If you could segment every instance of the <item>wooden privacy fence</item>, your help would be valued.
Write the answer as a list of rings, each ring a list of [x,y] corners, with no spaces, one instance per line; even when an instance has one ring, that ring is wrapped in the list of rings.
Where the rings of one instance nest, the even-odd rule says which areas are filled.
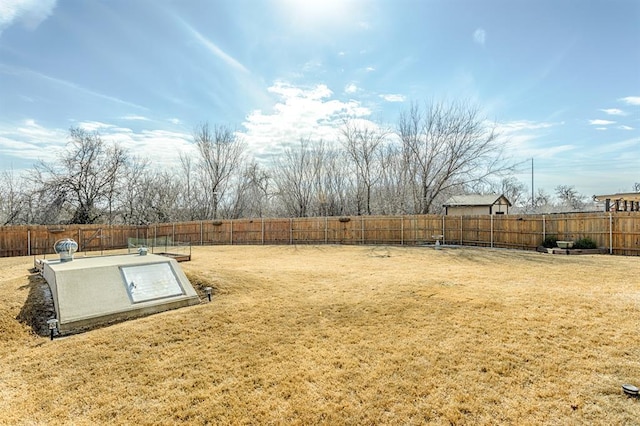
[[[537,215],[513,215],[445,216],[435,215],[338,217],[246,219],[153,224],[147,226],[101,225],[21,226],[0,227],[0,257],[51,254],[54,241],[63,238],[73,238],[79,243],[79,252],[126,248],[130,239],[169,242],[188,242],[194,245],[249,244],[371,244],[414,245],[433,244],[437,239],[443,244],[467,245],[532,250],[539,246],[545,237],[552,235],[561,240],[573,240],[588,237],[613,254],[626,255],[640,255],[640,212],[616,212]]]

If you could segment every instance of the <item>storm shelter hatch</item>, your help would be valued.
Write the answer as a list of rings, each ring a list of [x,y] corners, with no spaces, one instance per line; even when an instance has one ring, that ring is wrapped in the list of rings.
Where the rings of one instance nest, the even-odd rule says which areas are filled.
[[[123,255],[81,258],[70,260],[43,260],[43,275],[51,288],[60,334],[75,333],[98,326],[200,303],[199,297],[176,260],[158,255],[131,255]]]

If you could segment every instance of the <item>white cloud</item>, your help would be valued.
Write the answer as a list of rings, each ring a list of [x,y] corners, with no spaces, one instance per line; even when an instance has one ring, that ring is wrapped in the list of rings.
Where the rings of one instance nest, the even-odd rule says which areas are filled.
[[[251,153],[258,159],[267,159],[282,152],[285,148],[298,143],[300,139],[323,140],[329,143],[335,142],[339,136],[339,128],[342,124],[342,120],[347,117],[365,119],[371,114],[371,110],[362,106],[359,102],[352,100],[345,102],[333,98],[334,94],[327,86],[322,84],[310,87],[300,87],[284,82],[277,82],[267,90],[279,98],[273,107],[271,112],[264,112],[260,110],[254,110],[247,116],[243,124],[245,131],[239,133],[248,145]]]
[[[237,60],[225,52],[219,47],[214,43],[208,39],[199,32],[194,28],[185,22],[181,21],[184,26],[188,31],[197,41],[218,58],[220,59],[228,65],[246,74],[250,74],[249,70]]]
[[[0,127],[0,156],[6,164],[13,163],[12,158],[17,163],[24,163],[25,161],[34,163],[41,159],[48,159],[54,157],[58,150],[66,144],[68,131],[60,129],[53,129],[47,128],[39,124],[33,119],[27,119],[19,123]]]
[[[558,124],[564,124],[562,123],[536,122],[525,120],[517,120],[498,124],[496,129],[499,134],[506,135],[511,135],[519,132],[536,130],[550,128]]]
[[[495,129],[499,139],[505,143],[508,151],[518,158],[528,158],[532,157],[541,158],[552,158],[561,153],[573,150],[577,147],[570,144],[559,145],[549,143],[545,145],[545,140],[544,136],[554,127],[564,125],[564,122],[536,122],[525,120],[516,120],[508,122],[496,123]],[[487,126],[493,126],[488,121]]]
[[[196,152],[192,143],[192,136],[186,133],[163,130],[144,130],[139,132],[135,132],[130,129],[122,128],[115,128],[108,131],[102,132],[100,134],[103,140],[117,143],[127,149],[132,155],[149,160],[152,167],[176,167],[179,163],[179,153]]]
[[[600,109],[600,111],[604,112],[609,115],[623,116],[627,115],[627,113],[620,109],[614,108],[611,108],[607,109]]]
[[[129,102],[113,96],[107,95],[90,90],[69,81],[53,77],[25,68],[10,66],[0,63],[0,73],[11,75],[15,75],[26,74],[51,83],[89,95],[137,109],[148,110],[148,108]]]
[[[22,23],[25,27],[31,30],[35,29],[38,25],[49,17],[52,13],[56,5],[56,0],[2,0],[0,3],[0,33],[14,23],[18,22]]]
[[[606,127],[598,127],[596,128],[595,129],[595,130],[604,131],[608,130],[607,129]]]
[[[150,119],[144,116],[132,114],[127,115],[120,118],[124,120],[137,121],[150,121]]]
[[[77,127],[78,127],[86,131],[93,132],[100,132],[106,129],[115,127],[114,125],[97,121],[86,121],[77,123]]]
[[[634,130],[634,128],[626,125],[622,125],[618,127],[619,129],[624,130]]]
[[[406,98],[405,97],[404,95],[398,94],[381,94],[380,97],[381,98],[388,102],[404,102]]]
[[[622,162],[630,162],[635,165],[637,160],[633,157],[629,158],[627,154],[629,152],[635,152],[640,146],[640,136],[611,143],[600,144],[591,151],[592,156],[599,159],[601,161],[610,154],[616,154],[616,158]],[[611,159],[611,157],[607,158]]]
[[[182,123],[180,119],[176,118],[172,118],[168,119],[169,122],[175,125],[178,125]]]
[[[355,84],[351,83],[344,88],[345,93],[352,94],[357,92],[358,91],[358,87]]]
[[[640,96],[627,96],[629,97],[620,98],[619,100],[626,103],[630,105],[640,105]]]
[[[125,148],[134,156],[149,160],[152,167],[175,167],[179,165],[179,152],[195,152],[191,135],[187,133],[163,130],[146,130],[138,132],[128,128],[118,127],[112,124],[94,121],[79,122],[76,126],[91,132],[98,131],[102,139],[107,142],[115,142]],[[22,163],[26,169],[39,160],[51,161],[55,160],[55,155],[66,146],[69,139],[68,130],[44,127],[31,118],[22,122],[0,128],[0,154],[1,164],[8,166],[15,163]]]
[[[615,124],[616,122],[614,121],[598,119],[593,119],[595,120],[589,120],[589,124],[592,125],[607,126],[605,125]]]
[[[483,28],[479,28],[474,31],[473,35],[473,39],[475,43],[479,44],[484,46],[486,41],[486,32]]]
[[[370,67],[366,67],[366,72],[372,72],[376,70],[374,67],[368,66]]]
[[[303,64],[301,68],[303,72],[311,72],[318,71],[322,69],[323,65],[322,61],[317,59],[312,59]]]

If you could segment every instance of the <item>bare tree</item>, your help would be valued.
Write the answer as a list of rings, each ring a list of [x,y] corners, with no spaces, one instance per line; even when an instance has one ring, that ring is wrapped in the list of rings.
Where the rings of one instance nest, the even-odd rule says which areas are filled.
[[[513,176],[502,177],[499,181],[493,181],[485,186],[481,185],[482,188],[485,188],[484,192],[502,194],[510,201],[515,208],[520,207],[524,207],[524,204],[527,203],[527,189],[526,185]],[[528,202],[530,203],[530,198]]]
[[[66,149],[58,156],[57,161],[51,163],[42,161],[35,166],[33,177],[43,200],[50,199],[50,206],[55,208],[59,211],[67,207],[71,213],[71,217],[67,220],[72,223],[86,224],[100,221],[111,202],[121,172],[126,166],[128,159],[127,152],[116,144],[106,144],[97,133],[90,133],[78,128],[70,128],[70,141]],[[59,216],[53,220],[61,220]]]
[[[432,103],[422,110],[415,104],[400,116],[398,131],[403,149],[406,153],[413,192],[414,213],[431,213],[439,200],[450,191],[481,181],[506,169],[502,162],[502,146],[497,139],[494,127],[487,125],[485,120],[480,117],[478,108],[462,103],[447,104],[441,103]]]
[[[411,183],[410,169],[409,165],[410,157],[407,152],[401,145],[393,144],[386,144],[380,152],[381,177],[381,181],[378,188],[380,201],[380,214],[403,214],[414,211],[413,200],[412,194],[413,190]]]
[[[270,211],[270,176],[257,163],[253,162],[246,165],[242,173],[238,175],[233,184],[234,188],[233,195],[227,208],[225,209],[224,216],[229,218],[252,217],[263,217],[266,212]]]
[[[347,171],[347,159],[342,152],[335,150],[326,150],[322,157],[321,168],[318,172],[318,209],[317,214],[321,216],[332,216],[343,215],[353,213],[349,209],[350,194],[354,192]]]
[[[553,197],[542,188],[539,188],[535,194],[534,193],[533,203],[530,196],[521,208],[524,213],[533,214],[551,213],[555,211],[556,207],[553,202]]]
[[[283,213],[289,216],[300,217],[304,217],[309,216],[314,195],[314,187],[317,178],[314,166],[312,151],[310,147],[310,141],[307,139],[301,139],[297,147],[285,149],[282,157],[276,161],[274,171],[274,181],[277,188],[277,195],[282,204]]]
[[[207,219],[207,213],[210,209],[210,202],[208,186],[206,179],[198,180],[198,166],[194,161],[193,157],[181,152],[179,156],[180,166],[177,176],[175,176],[176,180],[180,182],[183,188],[179,195],[178,207],[179,211],[179,220],[183,220],[190,221]]]
[[[586,197],[579,193],[573,186],[563,185],[559,185],[555,187],[555,192],[562,207],[570,208],[571,210],[578,211],[583,210],[585,206]]]
[[[28,190],[25,186],[25,182],[18,177],[13,170],[3,171],[0,177],[0,223],[4,226],[25,223],[29,223],[28,212]]]
[[[199,164],[204,177],[203,186],[210,197],[212,209],[212,217],[216,219],[220,201],[224,199],[230,189],[229,185],[233,176],[240,171],[244,160],[245,145],[230,128],[223,126],[215,126],[211,130],[208,124],[204,123],[198,126],[194,132],[194,138],[199,156]]]
[[[343,146],[353,165],[356,178],[357,196],[356,195],[357,207],[357,215],[364,214],[372,215],[372,192],[375,186],[381,179],[380,151],[389,132],[380,128],[374,126],[370,123],[359,120],[345,120],[341,130]]]
[[[153,221],[148,218],[147,211],[148,206],[146,192],[147,190],[149,167],[147,162],[138,158],[134,158],[128,167],[123,171],[123,177],[126,182],[119,194],[118,201],[118,211],[122,222],[126,224],[132,224],[139,225],[151,223]]]

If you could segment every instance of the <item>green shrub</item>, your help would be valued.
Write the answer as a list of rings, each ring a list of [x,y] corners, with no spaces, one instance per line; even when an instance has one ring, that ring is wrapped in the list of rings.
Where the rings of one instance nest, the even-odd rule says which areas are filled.
[[[556,236],[550,235],[545,238],[542,243],[542,246],[546,248],[553,248],[557,246],[557,240],[558,240]]]
[[[582,249],[596,249],[597,245],[595,241],[588,237],[587,237],[576,240],[574,243],[573,248]]]

